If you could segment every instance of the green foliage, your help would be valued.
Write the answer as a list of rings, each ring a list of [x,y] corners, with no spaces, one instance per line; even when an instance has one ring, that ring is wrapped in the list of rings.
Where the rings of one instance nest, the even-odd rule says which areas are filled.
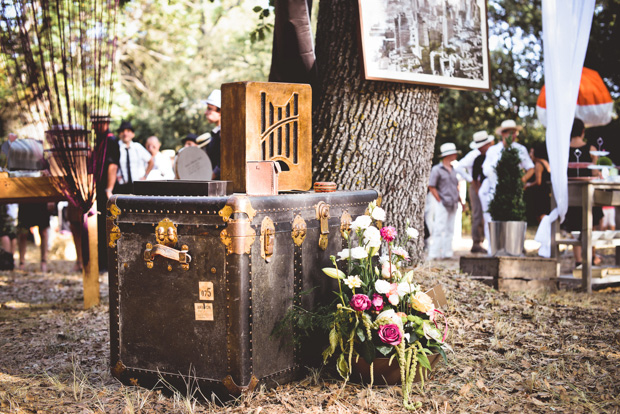
[[[250,38],[253,44],[259,41],[264,41],[267,35],[273,31],[274,25],[269,18],[272,14],[273,9],[275,4],[275,0],[269,0],[269,6],[265,8],[261,6],[255,6],[253,10],[258,16],[258,22],[256,26],[252,32],[250,32]]]
[[[489,212],[494,221],[525,221],[525,203],[523,199],[523,185],[521,178],[523,174],[519,166],[520,162],[519,153],[517,149],[511,145],[511,140],[506,140],[507,147],[503,151],[500,159],[495,169],[497,177],[497,184],[493,198],[489,204]]]

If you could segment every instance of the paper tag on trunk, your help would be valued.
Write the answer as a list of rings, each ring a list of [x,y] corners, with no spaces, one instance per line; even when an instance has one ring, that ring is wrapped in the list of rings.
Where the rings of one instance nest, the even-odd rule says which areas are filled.
[[[195,320],[214,321],[213,308],[213,303],[195,303]]]

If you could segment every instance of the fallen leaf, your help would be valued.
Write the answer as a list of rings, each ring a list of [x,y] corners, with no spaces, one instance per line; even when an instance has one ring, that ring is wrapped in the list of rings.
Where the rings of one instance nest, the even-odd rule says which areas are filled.
[[[472,387],[472,384],[470,383],[465,383],[467,384],[463,385],[459,391],[459,395],[464,396],[467,394],[468,394]]]

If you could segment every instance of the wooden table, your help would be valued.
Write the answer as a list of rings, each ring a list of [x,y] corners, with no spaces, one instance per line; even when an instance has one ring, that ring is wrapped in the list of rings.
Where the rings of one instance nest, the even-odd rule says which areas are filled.
[[[6,172],[0,172],[0,204],[17,203],[33,203],[52,202],[61,201],[66,199],[62,193],[55,187],[50,177],[18,177],[10,178]],[[88,247],[90,254],[89,265],[83,269],[84,308],[86,309],[98,305],[100,301],[98,257],[97,224],[97,215],[90,216],[87,221],[89,240]],[[96,212],[96,205],[93,207]]]
[[[580,243],[582,247],[582,289],[588,293],[592,293],[592,229],[593,225],[592,206],[620,206],[620,182],[612,182],[592,179],[590,180],[573,180],[569,178],[568,185],[568,205],[573,206],[582,207],[582,220],[581,239]],[[552,252],[557,252],[557,245],[566,241],[560,241],[556,234],[559,227],[557,222],[555,229],[552,233]],[[580,244],[578,242],[570,244]]]

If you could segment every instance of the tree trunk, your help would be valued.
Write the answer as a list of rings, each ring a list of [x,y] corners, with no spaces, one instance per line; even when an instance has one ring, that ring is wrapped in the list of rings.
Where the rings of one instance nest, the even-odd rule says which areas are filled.
[[[335,181],[340,189],[376,189],[383,197],[382,205],[388,213],[387,223],[403,231],[407,217],[411,220],[411,226],[419,230],[421,237],[410,248],[414,262],[419,261],[423,244],[422,236],[425,199],[432,160],[438,115],[439,93],[438,89],[399,83],[364,80],[361,65],[361,49],[358,45],[358,18],[357,1],[347,0],[320,1],[316,43],[317,61],[320,81],[314,94],[319,100],[313,117],[314,181]]]

